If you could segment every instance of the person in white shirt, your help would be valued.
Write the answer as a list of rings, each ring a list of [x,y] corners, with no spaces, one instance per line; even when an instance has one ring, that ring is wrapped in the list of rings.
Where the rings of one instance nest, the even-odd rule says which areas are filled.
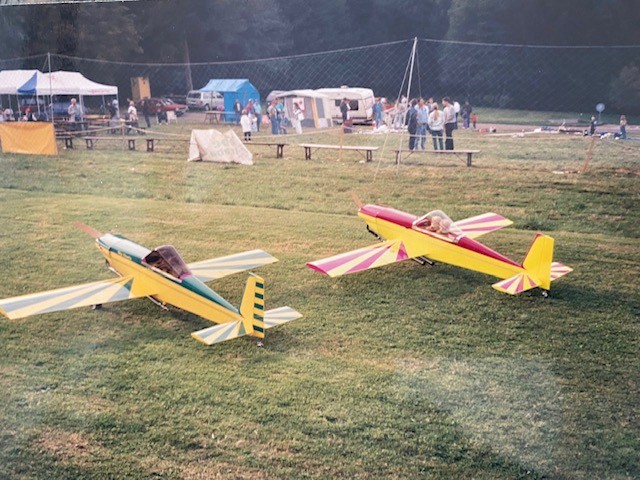
[[[304,118],[304,114],[298,103],[293,103],[293,113],[292,122],[297,134],[302,134],[302,127],[301,123]]]
[[[444,106],[443,111],[443,119],[445,131],[446,140],[445,141],[445,150],[454,150],[453,131],[455,128],[455,115],[454,108],[450,101],[449,97],[444,97],[442,101]]]
[[[453,106],[453,107],[455,115],[455,125],[454,129],[457,129],[458,119],[461,109],[460,103],[455,100],[454,99]]]
[[[434,150],[444,150],[443,143],[442,132],[444,124],[444,114],[439,111],[438,103],[432,103],[431,106],[432,111],[429,115],[428,123],[430,132],[431,132]]]
[[[251,131],[252,123],[250,119],[246,110],[242,110],[242,113],[240,119],[240,123],[242,130],[244,134],[244,141],[247,142],[251,141]]]
[[[138,123],[138,119],[137,110],[133,101],[130,101],[129,106],[127,112],[129,117],[129,121]]]

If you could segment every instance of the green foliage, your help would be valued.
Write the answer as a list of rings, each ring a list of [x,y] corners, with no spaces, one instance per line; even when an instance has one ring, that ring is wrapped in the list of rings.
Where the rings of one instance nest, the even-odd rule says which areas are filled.
[[[618,109],[618,111],[623,112],[635,113],[640,114],[640,67],[636,64],[630,64],[621,69],[619,76],[612,81],[610,89],[610,97],[613,101],[613,107]]]
[[[13,321],[0,317],[0,478],[97,478],[485,478],[637,478],[640,474],[638,382],[640,378],[637,267],[639,229],[637,181],[640,170],[640,148],[632,142],[599,142],[586,174],[575,173],[582,165],[589,140],[570,136],[493,137],[460,130],[455,133],[458,148],[481,148],[473,168],[465,168],[465,159],[412,156],[396,168],[391,150],[404,138],[362,134],[344,137],[344,143],[380,145],[373,164],[361,164],[356,153],[320,152],[313,161],[304,161],[302,147],[286,146],[284,159],[275,159],[273,149],[254,146],[254,167],[186,162],[187,143],[158,143],[157,153],[131,152],[100,143],[97,150],[63,150],[56,159],[0,154],[1,298],[110,277],[90,239],[71,225],[78,219],[102,231],[119,232],[147,246],[174,244],[188,262],[260,247],[281,260],[258,271],[266,278],[267,308],[289,304],[304,313],[304,318],[269,331],[264,350],[246,338],[207,349],[188,336],[208,322],[180,311],[163,312],[146,300],[109,304],[100,312],[82,309]],[[424,267],[408,262],[333,280],[304,267],[305,262],[375,242],[356,216],[350,190],[367,202],[378,202],[418,214],[439,207],[456,219],[495,210],[514,221],[514,226],[483,237],[481,241],[516,260],[523,258],[533,235],[523,224],[554,229],[555,258],[576,270],[555,283],[546,301],[535,291],[511,298],[490,288],[493,278],[445,265]],[[215,290],[237,305],[245,278],[240,274],[212,283]],[[291,142],[339,143],[336,133],[307,133]],[[161,129],[183,135],[202,124],[178,123]]]

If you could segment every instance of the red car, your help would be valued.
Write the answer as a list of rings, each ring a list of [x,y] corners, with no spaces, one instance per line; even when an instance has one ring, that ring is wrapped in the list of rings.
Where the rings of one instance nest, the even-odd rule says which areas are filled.
[[[140,100],[135,103],[135,105],[139,115],[144,113],[143,104],[146,101],[150,103],[151,107],[148,113],[155,114],[161,112],[174,111],[178,117],[183,115],[187,110],[187,106],[183,104],[178,104],[167,98],[151,98],[144,100]]]

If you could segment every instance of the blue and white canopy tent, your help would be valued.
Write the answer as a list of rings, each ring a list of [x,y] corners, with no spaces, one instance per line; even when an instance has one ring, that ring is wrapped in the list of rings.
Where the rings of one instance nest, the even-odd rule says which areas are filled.
[[[84,105],[83,96],[118,96],[118,89],[116,86],[106,85],[91,81],[78,72],[60,71],[48,73],[43,73],[36,71],[30,78],[17,88],[17,94],[35,97],[59,95],[78,95],[80,98],[80,104]]]

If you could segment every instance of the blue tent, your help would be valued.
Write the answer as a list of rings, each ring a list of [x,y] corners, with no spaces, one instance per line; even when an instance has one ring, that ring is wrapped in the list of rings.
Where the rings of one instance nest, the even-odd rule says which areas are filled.
[[[215,91],[221,93],[224,98],[224,103],[225,111],[229,112],[233,111],[233,107],[237,98],[239,99],[242,106],[246,106],[249,100],[253,99],[260,102],[260,95],[256,88],[250,83],[248,79],[211,79],[206,86],[199,90],[205,92]]]

